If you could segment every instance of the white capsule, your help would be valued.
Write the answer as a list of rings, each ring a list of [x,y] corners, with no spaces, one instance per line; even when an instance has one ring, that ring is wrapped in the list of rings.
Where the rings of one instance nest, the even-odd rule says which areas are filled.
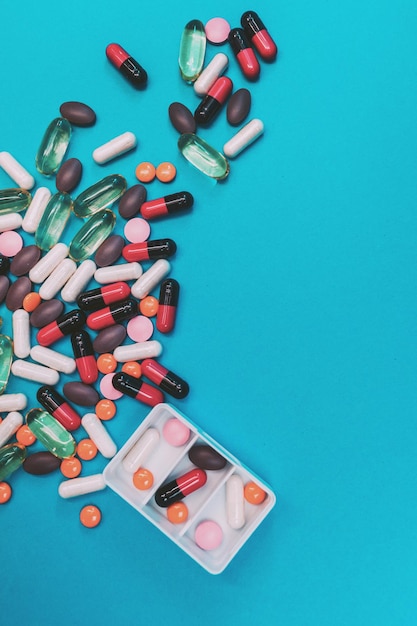
[[[88,259],[82,262],[61,291],[61,298],[66,302],[75,302],[77,298],[84,289],[93,276],[97,268],[96,264],[92,260]]]
[[[114,138],[108,142],[95,149],[92,154],[94,161],[99,164],[105,163],[132,149],[136,146],[137,142],[136,136],[131,132],[128,131]]]
[[[11,213],[0,216],[0,232],[4,232],[14,230],[16,230],[22,226],[23,219],[20,213]]]
[[[162,352],[162,344],[154,339],[150,341],[141,342],[117,347],[113,353],[114,358],[120,363],[158,357]]]
[[[71,259],[67,258],[62,261],[59,264],[53,271],[39,289],[39,296],[44,300],[51,300],[61,289],[75,272],[77,268],[76,263]]]
[[[107,458],[111,458],[117,453],[117,447],[104,426],[101,420],[93,413],[88,413],[82,417],[81,423],[87,433],[103,456]]]
[[[12,411],[10,412],[19,411],[25,409],[27,405],[27,396],[22,393],[17,393],[13,394],[4,394],[0,396],[0,413],[5,412]]]
[[[12,179],[18,186],[26,190],[32,189],[35,184],[35,178],[9,153],[4,151],[0,153],[0,166]]]
[[[22,228],[26,233],[34,233],[37,229],[46,207],[52,194],[48,188],[44,187],[39,187],[36,191],[28,208],[23,219]]]
[[[21,308],[12,313],[13,346],[15,356],[22,359],[29,356],[31,347],[30,342],[30,332],[29,313]]]
[[[233,474],[228,480],[226,484],[226,508],[227,520],[230,527],[234,529],[239,529],[243,527],[245,523],[244,500],[244,487],[243,482],[240,476]]]
[[[121,281],[135,280],[141,276],[143,271],[142,266],[136,262],[130,263],[123,263],[116,265],[98,268],[94,275],[94,279],[101,284],[106,284]]]
[[[104,479],[103,474],[95,474],[93,475],[76,478],[61,482],[58,488],[59,495],[63,498],[68,498],[91,493],[104,489],[106,486]]]
[[[262,121],[258,119],[253,119],[245,125],[227,142],[223,145],[223,151],[226,157],[231,158],[235,157],[243,151],[247,147],[252,144],[255,140],[263,134],[264,130],[264,125]]]
[[[49,368],[65,374],[72,374],[76,369],[76,363],[74,359],[44,346],[36,345],[31,348],[30,353],[30,357],[35,361]]]
[[[29,273],[29,279],[35,283],[43,283],[46,279],[60,263],[63,260],[68,256],[69,247],[63,243],[57,243],[48,251],[46,255],[39,260]]]
[[[165,259],[160,259],[155,262],[152,265],[133,285],[131,289],[131,294],[138,299],[142,299],[148,295],[161,281],[169,272],[171,268],[170,263]]]
[[[12,362],[11,371],[14,376],[33,381],[41,384],[52,385],[56,385],[59,381],[60,376],[56,370],[34,363],[24,360],[19,359]]]
[[[222,53],[217,53],[204,69],[194,84],[195,93],[200,96],[205,96],[215,82],[223,73],[228,66],[229,60],[226,54]]]
[[[23,424],[23,417],[20,413],[16,411],[12,411],[6,416],[0,424],[0,448],[9,441],[9,440]]]
[[[145,432],[129,451],[122,461],[123,466],[126,471],[130,473],[135,473],[150,455],[157,445],[160,437],[158,430],[155,428],[148,428]]]

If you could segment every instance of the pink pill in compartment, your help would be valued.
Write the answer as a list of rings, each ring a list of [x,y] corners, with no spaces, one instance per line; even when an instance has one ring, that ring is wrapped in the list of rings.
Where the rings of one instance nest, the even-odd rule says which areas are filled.
[[[100,382],[100,389],[101,393],[106,399],[115,400],[119,399],[124,395],[114,388],[112,384],[112,379],[114,375],[113,373],[109,373],[104,376],[103,377]]]
[[[207,520],[202,522],[196,527],[194,537],[196,544],[202,549],[208,551],[213,550],[219,547],[223,540],[223,532],[219,524],[211,520]]]
[[[182,422],[176,418],[170,418],[165,424],[162,431],[164,437],[167,442],[171,445],[177,447],[184,445],[188,441],[190,437],[190,429]]]
[[[149,238],[150,232],[150,227],[149,222],[142,218],[137,217],[129,220],[126,224],[124,228],[124,233],[125,237],[129,242],[134,243],[140,243],[144,242]]]
[[[129,321],[127,325],[127,333],[130,339],[131,339],[135,342],[144,342],[148,340],[152,335],[154,331],[154,327],[152,322],[147,316],[139,315]]]
[[[19,233],[12,231],[7,231],[0,234],[0,254],[9,257],[14,257],[23,247],[23,240]]]

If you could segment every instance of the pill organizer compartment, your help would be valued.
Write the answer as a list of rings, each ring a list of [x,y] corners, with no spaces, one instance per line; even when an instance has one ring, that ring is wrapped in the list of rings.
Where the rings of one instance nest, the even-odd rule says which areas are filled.
[[[171,405],[162,403],[154,407],[142,423],[104,469],[104,477],[106,484],[128,502],[210,573],[217,574],[223,570],[275,504],[275,496],[269,487],[208,435]],[[226,466],[220,470],[206,470],[207,478],[206,484],[182,500],[188,508],[188,518],[183,524],[172,524],[167,518],[166,508],[160,507],[156,504],[154,497],[156,490],[165,484],[179,477],[195,467],[188,457],[188,451],[196,444],[207,444],[227,460]],[[236,530],[228,526],[226,512],[226,482],[233,473],[239,474],[245,484],[250,481],[256,482],[266,493],[266,499],[259,505],[252,505],[245,501],[245,524],[243,528]],[[124,458],[148,428],[156,428],[160,436],[158,442],[153,450],[141,465],[151,471],[154,477],[153,487],[145,491],[137,490],[133,484],[132,473],[127,471],[122,464]],[[194,541],[195,527],[204,520],[213,520],[219,524],[223,532],[222,544],[214,550],[203,550]],[[183,422],[191,431],[190,438],[184,445],[176,447],[165,442],[162,432],[165,422],[174,417]]]

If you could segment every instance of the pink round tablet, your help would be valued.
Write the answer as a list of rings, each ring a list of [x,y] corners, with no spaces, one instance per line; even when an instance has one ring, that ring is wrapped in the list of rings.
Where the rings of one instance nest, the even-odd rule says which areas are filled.
[[[23,247],[23,240],[21,236],[17,232],[13,231],[7,231],[0,234],[0,253],[8,257],[14,257]]]
[[[125,225],[124,230],[125,239],[132,243],[141,243],[145,241],[149,238],[150,232],[150,227],[149,222],[142,218],[131,218]]]
[[[223,532],[219,524],[211,520],[207,520],[200,523],[196,528],[194,537],[197,545],[204,550],[213,550],[219,547],[223,539]]]
[[[129,321],[127,325],[127,333],[130,339],[131,339],[135,342],[143,342],[148,340],[153,334],[154,328],[152,321],[148,317],[141,315],[139,315]]]
[[[116,400],[122,397],[123,395],[122,393],[114,388],[112,384],[112,379],[115,373],[111,373],[104,375],[100,382],[100,390],[102,395],[106,398],[112,400]]]
[[[230,31],[230,26],[228,22],[223,18],[216,17],[211,19],[206,23],[205,28],[206,37],[209,42],[217,45],[222,44],[226,42]]]
[[[176,447],[184,445],[189,439],[190,435],[190,429],[182,422],[176,418],[170,418],[165,424],[163,428],[163,435],[166,441],[171,445]]]

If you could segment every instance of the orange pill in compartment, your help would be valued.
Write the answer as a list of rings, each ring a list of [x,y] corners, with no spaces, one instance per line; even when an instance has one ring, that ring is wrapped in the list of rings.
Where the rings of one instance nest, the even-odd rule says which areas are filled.
[[[85,438],[80,441],[77,446],[76,452],[80,459],[88,461],[96,457],[98,451],[97,447],[91,439]]]
[[[154,180],[156,172],[155,167],[152,163],[148,162],[142,162],[137,165],[135,170],[135,174],[137,179],[141,182],[150,182]]]
[[[81,472],[82,466],[80,460],[75,457],[63,459],[60,466],[60,470],[63,475],[67,478],[74,478],[78,476]]]
[[[116,370],[117,366],[117,362],[113,355],[109,353],[102,353],[97,359],[97,367],[99,371],[104,374],[112,373]]]
[[[250,503],[256,505],[261,504],[265,500],[266,496],[266,492],[258,485],[255,482],[251,481],[245,485],[244,490],[244,498]]]
[[[97,416],[100,420],[105,421],[112,419],[115,415],[117,410],[115,404],[112,400],[108,399],[102,399],[96,404],[95,408],[95,412]]]
[[[188,508],[185,503],[181,502],[177,502],[170,505],[167,509],[167,518],[171,523],[175,524],[179,524],[183,523],[187,520],[188,516]]]
[[[141,314],[147,317],[155,317],[158,311],[159,302],[157,298],[153,296],[147,296],[141,300],[139,304],[139,307]]]
[[[141,366],[138,362],[134,361],[129,361],[125,363],[124,363],[122,367],[122,372],[126,373],[136,378],[140,378],[142,374],[142,370]]]
[[[32,312],[41,304],[42,300],[38,293],[34,292],[29,292],[24,298],[22,303],[22,307],[25,311],[30,312]]]
[[[170,162],[162,162],[157,166],[156,171],[156,175],[157,179],[161,182],[168,183],[174,180],[176,176],[176,169],[174,165]]]
[[[151,471],[145,468],[139,468],[133,475],[132,479],[135,487],[140,490],[147,490],[151,488],[153,484],[154,480],[153,475]]]

